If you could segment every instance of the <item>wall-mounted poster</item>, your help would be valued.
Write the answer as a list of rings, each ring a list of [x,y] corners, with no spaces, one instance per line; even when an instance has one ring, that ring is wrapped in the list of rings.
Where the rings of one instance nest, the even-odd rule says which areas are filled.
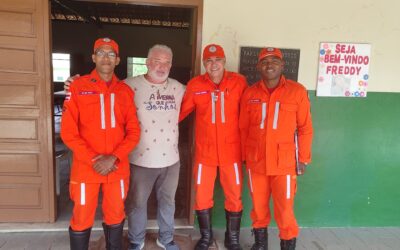
[[[319,68],[317,84],[317,96],[328,96],[351,97],[366,97],[369,75],[368,71],[369,69],[371,44],[332,43],[320,43],[320,49]]]

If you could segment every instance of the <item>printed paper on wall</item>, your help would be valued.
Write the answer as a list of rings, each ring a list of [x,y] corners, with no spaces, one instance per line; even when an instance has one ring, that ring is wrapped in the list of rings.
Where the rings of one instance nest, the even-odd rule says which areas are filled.
[[[317,87],[317,96],[328,96],[351,97],[366,97],[369,75],[370,52],[371,44],[332,43],[321,43],[320,48],[319,69]]]

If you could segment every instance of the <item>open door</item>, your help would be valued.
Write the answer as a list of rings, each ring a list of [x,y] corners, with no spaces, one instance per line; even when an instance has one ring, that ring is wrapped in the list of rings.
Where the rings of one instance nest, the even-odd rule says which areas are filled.
[[[0,9],[0,222],[53,222],[55,218],[53,146],[52,139],[52,115],[50,75],[49,12],[48,0],[1,0]]]
[[[57,214],[56,205],[54,164],[53,113],[53,94],[50,73],[51,68],[50,53],[49,0],[1,0],[0,9],[0,222],[54,222]],[[99,0],[95,1],[86,0],[92,2],[113,2],[133,4],[144,4],[160,6],[175,6],[193,9],[193,25],[192,76],[200,73],[201,38],[202,28],[203,0]],[[188,208],[188,223],[193,225],[193,215],[192,211],[193,197],[191,194]],[[186,164],[191,166],[191,150],[193,142],[189,139],[186,155]],[[187,178],[189,188],[188,192],[193,193],[193,178]],[[191,139],[192,127],[188,126],[188,135]]]

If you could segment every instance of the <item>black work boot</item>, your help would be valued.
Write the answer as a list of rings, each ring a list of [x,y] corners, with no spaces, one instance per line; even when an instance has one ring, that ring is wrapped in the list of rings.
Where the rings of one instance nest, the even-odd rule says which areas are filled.
[[[106,249],[109,250],[121,250],[122,248],[122,239],[124,222],[125,220],[122,221],[122,222],[118,224],[108,225],[104,223],[102,224],[103,226],[106,244]]]
[[[268,233],[267,228],[254,228],[252,232],[254,233],[255,241],[255,242],[251,248],[251,250],[268,250]]]
[[[226,210],[225,209],[226,217],[226,228],[224,246],[229,250],[242,250],[242,249],[239,242],[240,230],[240,225],[241,221],[242,211],[238,212],[230,212]]]
[[[296,238],[293,238],[289,240],[282,240],[282,238],[280,242],[281,250],[295,250],[296,244]]]
[[[195,246],[195,250],[206,250],[209,248],[213,241],[213,235],[211,221],[211,212],[212,208],[201,210],[196,210],[196,214],[198,219],[199,226],[201,237]]]
[[[89,228],[83,231],[75,231],[70,227],[69,226],[70,245],[70,249],[73,250],[87,250],[89,245],[89,241],[91,232],[91,228]]]

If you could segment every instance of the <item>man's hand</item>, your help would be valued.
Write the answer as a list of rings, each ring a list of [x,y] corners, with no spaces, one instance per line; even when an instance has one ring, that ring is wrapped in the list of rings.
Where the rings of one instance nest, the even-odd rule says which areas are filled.
[[[106,175],[116,170],[117,168],[116,163],[117,159],[118,158],[113,155],[99,155],[92,159],[93,163],[93,167],[96,172],[101,175]]]
[[[64,91],[67,92],[69,90],[70,86],[71,83],[81,75],[77,74],[76,75],[68,77],[68,78],[64,83]]]
[[[305,173],[307,164],[300,162],[299,161],[296,171],[297,175],[303,175]]]

